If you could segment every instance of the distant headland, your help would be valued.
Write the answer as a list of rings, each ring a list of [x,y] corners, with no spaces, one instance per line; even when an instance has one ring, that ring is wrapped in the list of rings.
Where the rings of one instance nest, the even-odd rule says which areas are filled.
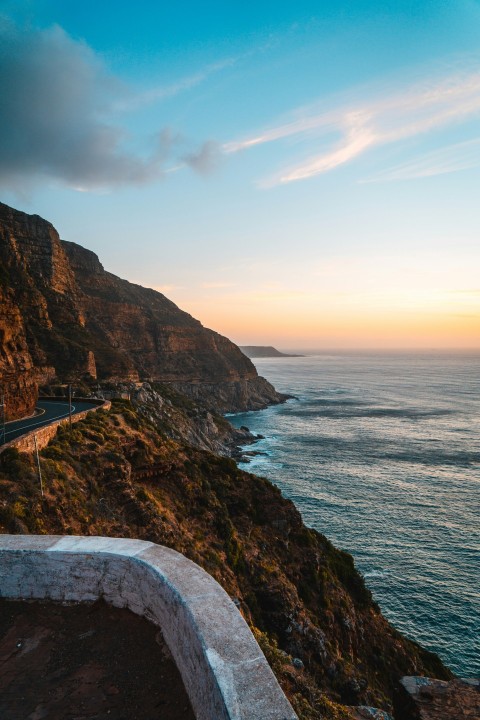
[[[251,359],[254,358],[262,358],[285,357],[304,357],[303,355],[282,353],[278,350],[272,346],[239,346],[241,351],[248,357]]]

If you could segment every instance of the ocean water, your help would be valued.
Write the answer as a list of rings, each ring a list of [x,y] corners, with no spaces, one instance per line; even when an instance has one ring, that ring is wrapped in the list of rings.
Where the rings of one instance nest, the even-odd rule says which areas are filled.
[[[480,677],[480,353],[339,353],[305,357],[255,360],[257,370],[280,390],[297,396],[296,400],[258,412],[242,413],[229,418],[236,426],[245,425],[266,438],[246,449],[261,452],[241,468],[270,478],[298,507],[306,523],[326,535],[335,545],[350,552],[386,617],[403,633],[439,655],[452,670],[463,677]]]

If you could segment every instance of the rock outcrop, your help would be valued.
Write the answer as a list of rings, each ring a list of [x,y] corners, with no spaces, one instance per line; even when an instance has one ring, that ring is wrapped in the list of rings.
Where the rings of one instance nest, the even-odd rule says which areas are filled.
[[[457,678],[449,681],[415,676],[407,676],[402,678],[395,702],[395,720],[450,720],[455,719],[476,720],[480,719],[480,680],[465,680]]]
[[[0,203],[0,252],[2,287],[8,298],[2,310],[0,331],[3,335],[1,369],[3,375],[11,370],[17,379],[20,366],[31,372],[31,392],[27,392],[27,376],[21,381],[25,386],[24,400],[12,412],[17,414],[33,404],[35,377],[52,377],[52,367],[59,382],[91,378],[138,381],[150,380],[168,383],[217,412],[258,409],[283,399],[265,379],[259,377],[252,362],[228,339],[202,326],[200,322],[181,310],[161,293],[127,282],[105,271],[96,254],[73,243],[61,241],[53,226],[38,216],[25,214]]]

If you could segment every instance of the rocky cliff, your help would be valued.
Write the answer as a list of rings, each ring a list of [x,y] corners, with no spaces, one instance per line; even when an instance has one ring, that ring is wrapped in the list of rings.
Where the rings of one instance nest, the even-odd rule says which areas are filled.
[[[31,356],[28,349],[22,316],[19,308],[14,299],[13,294],[2,282],[3,278],[0,278],[0,377],[1,381],[0,394],[0,404],[5,400],[5,419],[9,420],[15,417],[26,415],[33,412],[37,395],[37,380]]]
[[[6,419],[28,414],[34,410],[37,393],[37,372],[27,339],[27,331],[22,307],[28,308],[28,312],[35,316],[42,312],[40,298],[31,285],[22,258],[24,251],[22,240],[23,232],[20,231],[17,213],[6,206],[0,204],[0,395],[5,398]],[[26,221],[30,220],[29,232],[37,235],[38,254],[42,254],[42,247],[49,244],[41,230],[36,227],[35,219],[25,216]],[[32,271],[41,275],[48,270],[45,265],[40,271],[37,263],[32,263]],[[45,253],[44,261],[47,266],[50,258]]]
[[[1,285],[6,300],[2,305],[0,332],[3,339],[0,366],[4,381],[9,371],[15,376],[17,401],[12,406],[12,413],[18,413],[33,405],[35,378],[77,381],[83,377],[136,381],[148,379],[169,383],[217,412],[256,409],[283,400],[269,383],[258,375],[252,362],[228,339],[208,329],[161,294],[128,282],[106,272],[95,254],[73,243],[61,241],[53,226],[38,216],[25,214],[0,203],[0,241]],[[25,368],[20,381],[19,368]]]

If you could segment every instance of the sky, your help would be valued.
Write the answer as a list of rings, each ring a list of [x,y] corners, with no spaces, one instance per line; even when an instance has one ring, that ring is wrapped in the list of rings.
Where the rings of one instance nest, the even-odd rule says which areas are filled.
[[[295,348],[480,348],[480,0],[370,0],[298,2],[199,2],[167,3],[114,1],[0,0],[0,200],[17,208],[50,219],[62,237],[97,252],[106,269],[133,282],[159,290],[200,321],[238,343]]]

